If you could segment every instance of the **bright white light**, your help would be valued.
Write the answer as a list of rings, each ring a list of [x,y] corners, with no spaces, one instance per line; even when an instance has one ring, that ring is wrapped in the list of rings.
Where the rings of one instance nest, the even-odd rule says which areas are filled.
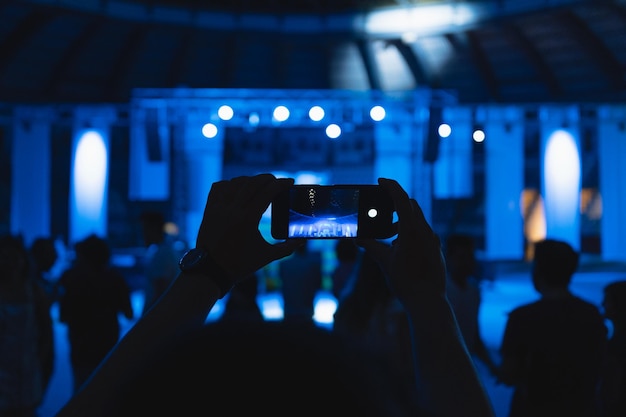
[[[258,126],[260,122],[260,117],[258,113],[254,112],[251,112],[248,118],[249,125],[254,127]]]
[[[326,296],[327,297],[317,296],[314,302],[314,314],[313,318],[317,323],[324,324],[332,324],[334,320],[334,314],[337,308],[337,302],[334,297]]]
[[[313,106],[309,111],[309,116],[312,121],[319,121],[323,119],[325,115],[325,113],[322,107],[318,106]]]
[[[214,138],[217,134],[218,130],[216,125],[212,123],[206,123],[202,128],[202,134],[207,138]]]
[[[581,176],[580,156],[574,139],[567,131],[557,130],[549,138],[546,146],[544,160],[544,180],[545,184],[547,217],[564,226],[572,223],[577,214],[579,206],[578,201]]]
[[[287,107],[281,105],[276,107],[273,112],[273,119],[279,122],[283,122],[286,121],[289,117],[290,113]]]
[[[103,209],[108,166],[108,157],[106,148],[102,136],[97,131],[86,131],[78,141],[74,161],[73,181],[75,190],[76,208],[78,216],[83,219],[90,220],[97,220],[99,219]]]
[[[222,105],[218,110],[218,116],[223,120],[227,121],[233,118],[234,113],[233,109],[230,106],[226,105]]]
[[[380,121],[384,119],[386,115],[386,113],[385,109],[381,106],[378,105],[371,108],[370,112],[370,116],[372,120],[376,121]]]
[[[479,143],[484,141],[485,139],[485,134],[483,130],[478,129],[473,132],[473,139],[474,141]]]
[[[370,218],[374,218],[376,217],[378,213],[376,209],[374,208],[372,208],[368,210],[368,213],[367,213]]]
[[[365,29],[368,34],[383,34],[412,32],[417,34],[430,33],[450,28],[452,26],[461,26],[470,24],[474,22],[479,18],[480,10],[475,6],[460,4],[442,4],[438,5],[417,6],[410,8],[392,8],[371,13],[365,18]]]
[[[445,138],[449,137],[451,133],[451,129],[450,125],[444,123],[440,125],[438,129],[438,133],[441,138]]]
[[[338,138],[341,134],[341,128],[336,124],[329,124],[326,129],[326,133],[329,138],[334,139]]]

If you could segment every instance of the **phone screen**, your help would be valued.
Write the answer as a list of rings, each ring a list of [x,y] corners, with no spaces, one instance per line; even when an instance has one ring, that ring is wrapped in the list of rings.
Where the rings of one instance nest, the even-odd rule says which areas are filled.
[[[315,187],[298,187],[291,189],[289,194],[288,237],[293,238],[331,238],[356,237],[358,229],[359,201],[360,190],[355,188]]]
[[[374,237],[379,238],[391,236],[393,209],[391,202],[378,186],[372,185],[334,185],[330,186],[312,185],[294,185],[290,190],[275,201],[272,206],[272,234],[275,238],[336,239],[341,238]]]

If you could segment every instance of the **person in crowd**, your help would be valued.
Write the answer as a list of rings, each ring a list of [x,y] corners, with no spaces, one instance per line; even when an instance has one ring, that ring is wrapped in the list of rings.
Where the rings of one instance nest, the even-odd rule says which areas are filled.
[[[41,347],[42,363],[45,389],[47,390],[53,373],[55,357],[54,334],[54,322],[50,311],[52,306],[57,300],[57,295],[56,282],[51,279],[48,275],[56,263],[59,257],[56,247],[55,240],[49,237],[38,237],[31,244],[29,250],[29,259],[32,277],[41,287],[47,296],[47,305],[42,303],[40,319],[40,332],[46,332],[42,335],[43,339],[49,342],[46,345]]]
[[[30,270],[28,250],[21,236],[3,234],[0,238],[0,415],[10,417],[35,417],[44,397],[52,371],[53,364],[50,355],[54,341],[50,330],[51,322],[48,297],[40,282],[34,279]]]
[[[54,281],[48,276],[53,268],[56,264],[59,258],[59,254],[56,247],[56,243],[54,239],[50,237],[38,237],[31,243],[29,250],[30,257],[32,264],[32,272],[35,278],[40,281],[46,291],[49,295],[51,303],[55,302],[57,297],[56,292],[56,282]]]
[[[338,301],[343,297],[344,290],[348,292],[351,290],[348,287],[353,280],[352,279],[356,272],[359,262],[359,258],[361,251],[352,239],[337,239],[335,247],[335,253],[337,264],[331,275],[332,285],[332,294]]]
[[[350,288],[339,301],[333,319],[333,331],[350,342],[356,344],[366,351],[372,359],[364,363],[371,371],[368,376],[380,384],[380,388],[376,393],[384,403],[389,416],[411,416],[415,414],[415,395],[414,368],[411,352],[411,343],[408,318],[397,297],[392,293],[387,284],[382,269],[370,254],[366,253],[360,257],[353,283],[348,283],[346,289]],[[383,376],[387,376],[388,380],[383,380]]]
[[[165,228],[165,219],[162,213],[154,211],[145,211],[141,216],[143,235],[146,251],[144,257],[144,277],[145,281],[144,294],[143,314],[151,307],[167,288],[178,274],[178,263],[181,253],[175,248],[173,240],[167,234]]]
[[[224,308],[223,312],[219,319],[220,321],[237,322],[260,322],[264,320],[263,314],[259,306],[257,298],[259,293],[258,290],[258,278],[255,272],[248,278],[241,281],[236,284],[229,293]]]
[[[597,415],[599,382],[606,351],[607,337],[607,327],[597,306],[573,294],[569,288],[573,276],[579,265],[579,254],[566,241],[546,239],[536,243],[532,268],[532,284],[540,296],[539,300],[517,307],[510,312],[506,324],[500,349],[501,359],[498,375],[500,381],[513,387],[509,417],[537,417],[550,416],[591,417]]]
[[[332,331],[316,326],[303,326],[296,322],[267,321],[261,326],[204,325],[208,312],[236,284],[269,263],[290,255],[303,243],[299,238],[269,243],[259,229],[260,220],[274,197],[295,183],[291,178],[278,179],[269,173],[250,177],[246,176],[215,182],[210,190],[195,245],[181,260],[181,273],[148,313],[129,330],[83,386],[58,413],[56,417],[77,416],[195,415],[233,416],[254,413],[288,416],[303,414],[387,416],[371,394],[380,387],[361,377],[363,362],[356,346],[343,343]],[[410,198],[396,181],[380,178],[379,183],[393,198],[398,214],[398,234],[393,245],[374,240],[363,240],[358,243],[376,259],[385,274],[388,283],[403,305],[411,323],[417,396],[420,415],[452,417],[466,416],[493,417],[493,409],[461,337],[451,308],[445,296],[445,269],[439,240],[426,221],[416,201]]]
[[[74,392],[78,389],[118,340],[120,336],[119,314],[129,319],[133,319],[130,290],[121,271],[111,265],[111,250],[107,240],[96,235],[90,235],[75,244],[75,259],[73,265],[63,272],[58,282],[59,292],[59,309],[60,321],[67,325],[70,350],[70,361],[72,369]]]
[[[602,306],[604,311],[604,317],[611,323],[611,333],[607,348],[607,354],[601,384],[601,412],[600,417],[621,417],[626,416],[626,280],[618,280],[605,285],[603,292]]]
[[[294,253],[288,257],[279,261],[279,274],[281,282],[281,287],[283,299],[283,319],[296,321],[308,324],[313,324],[314,320],[315,298],[322,285],[322,263],[320,251],[312,251],[309,246],[308,241],[304,240],[302,245],[298,247]]]
[[[452,234],[446,238],[444,251],[445,255],[447,275],[446,290],[448,299],[453,309],[462,334],[468,349],[474,358],[483,363],[492,375],[497,375],[497,366],[481,334],[479,317],[482,300],[482,282],[477,276],[477,266],[474,242],[472,236],[463,234]]]

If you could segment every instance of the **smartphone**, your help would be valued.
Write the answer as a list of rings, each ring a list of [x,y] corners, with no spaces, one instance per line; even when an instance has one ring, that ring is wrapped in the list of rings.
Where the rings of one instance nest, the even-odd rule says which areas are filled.
[[[364,238],[386,239],[396,235],[393,220],[394,207],[390,195],[379,185],[294,185],[288,190],[278,195],[271,205],[271,233],[273,238],[282,240],[290,238],[321,239]]]

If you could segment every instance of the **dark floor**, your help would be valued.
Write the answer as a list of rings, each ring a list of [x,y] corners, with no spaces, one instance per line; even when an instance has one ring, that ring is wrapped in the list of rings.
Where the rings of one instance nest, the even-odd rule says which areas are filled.
[[[521,267],[506,267],[496,271],[492,281],[485,282],[483,293],[484,300],[481,310],[482,335],[496,358],[505,323],[507,312],[516,306],[536,298],[536,294],[531,285],[527,268]],[[44,403],[40,409],[40,417],[51,417],[71,396],[71,377],[68,360],[68,348],[65,326],[56,320],[55,329],[57,359],[55,373]],[[626,273],[622,265],[609,265],[591,262],[584,264],[574,278],[571,291],[600,306],[603,285],[617,279],[625,279]],[[496,385],[494,380],[488,376],[484,369],[477,364],[496,411],[496,417],[505,417],[510,395],[510,389],[501,385]],[[316,319],[321,326],[332,326],[331,320],[335,305],[334,299],[326,294],[319,293],[316,311]],[[282,312],[280,296],[274,293],[260,296],[259,303],[267,319],[280,319]],[[134,308],[137,313],[141,311],[143,300],[141,292],[135,292],[133,298]],[[222,303],[218,303],[208,319],[217,319],[221,312]],[[135,322],[120,318],[124,331],[128,330]],[[53,309],[55,320],[57,312]]]

